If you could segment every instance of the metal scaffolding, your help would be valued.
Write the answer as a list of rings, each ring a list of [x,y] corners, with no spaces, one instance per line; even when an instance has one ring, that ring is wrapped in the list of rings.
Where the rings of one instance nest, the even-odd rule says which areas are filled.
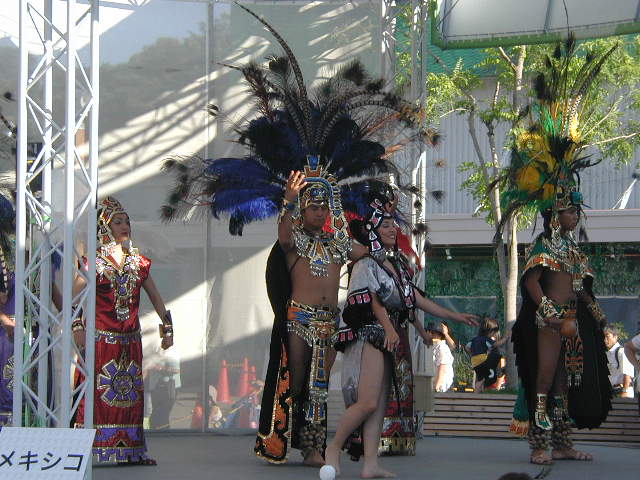
[[[67,0],[67,18],[54,21],[52,0],[20,0],[20,62],[19,66],[16,236],[16,309],[13,426],[69,427],[81,399],[85,399],[85,427],[92,427],[93,411],[93,375],[85,375],[94,369],[94,336],[97,168],[98,162],[98,71],[99,61],[98,0],[79,5],[75,0]],[[73,340],[72,321],[80,316],[82,311],[86,320],[86,351],[81,352]],[[54,81],[60,79],[60,72],[65,78],[64,118],[53,109]],[[81,28],[89,30],[90,61],[88,67],[81,62],[77,50],[77,38]],[[42,44],[42,52],[29,51],[29,29],[35,29]],[[27,139],[43,146],[34,158],[28,158]],[[77,275],[85,277],[87,286],[74,294],[73,283]],[[88,154],[81,154],[82,133],[87,124]],[[75,385],[72,377],[75,369],[84,374],[84,381]],[[81,256],[82,245],[86,250]]]

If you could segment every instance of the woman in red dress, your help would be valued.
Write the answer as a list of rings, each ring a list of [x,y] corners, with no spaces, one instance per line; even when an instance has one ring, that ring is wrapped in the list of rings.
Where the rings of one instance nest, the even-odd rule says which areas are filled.
[[[144,396],[143,392],[141,331],[138,314],[141,288],[145,290],[160,319],[160,334],[162,338],[162,348],[166,349],[173,345],[173,333],[171,317],[150,275],[151,260],[139,254],[137,249],[132,247],[130,239],[131,228],[129,218],[119,202],[112,197],[108,197],[100,202],[98,214],[98,240],[100,244],[96,259],[96,287],[94,417],[94,426],[97,430],[92,452],[100,462],[114,461],[145,465],[156,465],[155,461],[147,456],[143,427]],[[74,338],[81,349],[85,344],[84,326],[79,319],[73,323]],[[84,423],[84,397],[79,405],[75,426],[82,427]],[[79,275],[73,287],[78,292],[86,282]],[[76,377],[79,381],[82,375],[76,371]]]

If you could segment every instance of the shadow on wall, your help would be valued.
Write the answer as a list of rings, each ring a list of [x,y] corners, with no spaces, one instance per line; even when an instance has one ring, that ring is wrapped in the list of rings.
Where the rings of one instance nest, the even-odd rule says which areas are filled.
[[[282,52],[272,36],[254,19],[236,7],[218,3],[213,6],[197,2],[148,2],[101,36],[102,51],[100,106],[100,196],[112,194],[119,198],[132,217],[134,242],[153,259],[152,274],[166,303],[171,304],[176,322],[176,348],[180,387],[173,386],[178,400],[186,402],[181,408],[183,420],[200,404],[206,411],[210,385],[217,388],[223,360],[227,362],[229,395],[233,398],[245,382],[239,376],[246,356],[258,379],[263,377],[272,321],[264,284],[264,267],[269,247],[275,238],[275,228],[270,222],[245,229],[245,240],[252,235],[260,238],[246,246],[222,234],[227,227],[221,222],[212,229],[197,220],[183,224],[161,225],[158,213],[171,181],[158,171],[166,156],[201,153],[219,157],[233,147],[230,124],[210,121],[205,110],[208,103],[220,105],[234,122],[240,120],[250,107],[239,73],[220,66],[218,62],[243,64],[252,59],[262,61],[267,54]],[[299,60],[308,83],[359,54],[372,72],[379,71],[380,20],[378,4],[366,2],[362,4],[251,5],[259,15],[264,15],[286,39]],[[0,90],[17,91],[18,49],[7,40],[0,39]],[[146,367],[154,360],[157,347],[157,323],[145,297],[142,322],[145,342]],[[64,106],[64,73],[58,68],[54,72],[53,119],[63,124]],[[9,117],[16,119],[17,102],[2,110]],[[124,62],[115,55],[119,49],[133,52]],[[30,92],[35,100],[41,101],[38,84]],[[31,119],[28,129],[34,141],[35,124]],[[30,57],[31,68],[37,63],[36,57]],[[54,192],[54,198],[61,199],[62,192]],[[82,59],[87,51],[79,51]]]

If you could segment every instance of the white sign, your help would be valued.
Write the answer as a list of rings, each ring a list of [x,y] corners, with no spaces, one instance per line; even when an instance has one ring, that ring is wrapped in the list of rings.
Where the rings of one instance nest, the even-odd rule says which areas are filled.
[[[3,427],[0,431],[0,478],[13,480],[34,479],[60,480],[83,479],[88,463],[92,461],[91,451],[96,429],[44,428],[25,428]]]

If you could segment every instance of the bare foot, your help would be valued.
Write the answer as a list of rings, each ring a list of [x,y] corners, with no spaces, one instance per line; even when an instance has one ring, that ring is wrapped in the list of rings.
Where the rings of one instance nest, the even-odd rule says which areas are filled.
[[[396,474],[383,469],[377,465],[372,467],[364,466],[361,474],[361,478],[395,478]]]
[[[553,463],[552,456],[551,458],[545,450],[536,449],[532,451],[530,459],[530,463],[537,465],[552,465]]]
[[[556,460],[568,460],[589,461],[593,460],[593,456],[591,454],[573,449],[574,448],[566,448],[568,449],[557,450],[553,450],[552,454],[552,458]]]
[[[326,464],[322,456],[318,450],[313,450],[303,459],[303,464],[307,466],[318,468]]]
[[[325,452],[325,464],[330,465],[334,467],[336,471],[336,476],[340,475],[340,449],[333,446],[333,442],[326,447]]]

